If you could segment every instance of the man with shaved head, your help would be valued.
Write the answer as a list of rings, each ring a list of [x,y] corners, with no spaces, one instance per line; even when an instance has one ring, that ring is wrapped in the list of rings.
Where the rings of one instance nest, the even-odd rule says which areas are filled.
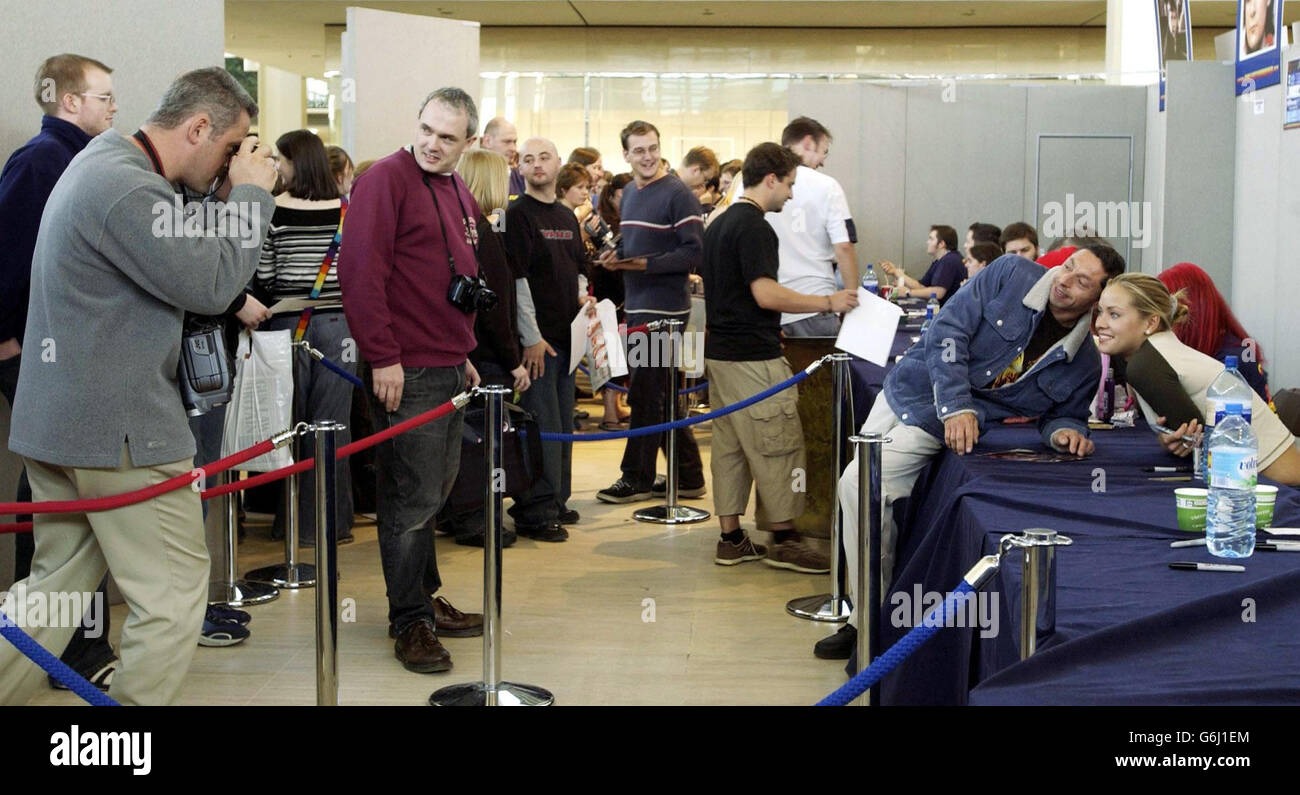
[[[574,403],[574,379],[569,370],[569,327],[583,302],[594,306],[594,299],[586,297],[587,258],[575,213],[556,199],[556,179],[562,164],[554,143],[544,138],[529,138],[519,150],[520,170],[526,182],[526,191],[506,212],[506,247],[518,277],[526,279],[528,290],[519,290],[520,331],[524,348],[524,362],[533,384],[523,395],[522,406],[535,416],[543,432],[564,433],[571,427]],[[569,537],[563,525],[578,521],[578,514],[566,506],[571,490],[571,443],[543,442],[543,473],[510,509],[518,535],[556,543]]]
[[[503,155],[510,167],[509,200],[513,201],[525,192],[525,181],[519,169],[517,146],[518,134],[516,126],[503,117],[493,117],[485,126],[480,141],[480,147]]]

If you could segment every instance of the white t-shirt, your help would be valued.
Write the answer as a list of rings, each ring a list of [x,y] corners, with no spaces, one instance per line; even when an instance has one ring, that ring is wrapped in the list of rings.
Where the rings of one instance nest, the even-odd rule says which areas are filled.
[[[766,213],[766,219],[779,236],[779,284],[800,293],[811,295],[830,295],[838,289],[834,269],[834,244],[850,242],[852,238],[852,222],[845,194],[839,183],[831,176],[801,165],[797,170],[792,198],[779,213]],[[782,314],[781,323],[785,324],[811,317],[817,313]]]

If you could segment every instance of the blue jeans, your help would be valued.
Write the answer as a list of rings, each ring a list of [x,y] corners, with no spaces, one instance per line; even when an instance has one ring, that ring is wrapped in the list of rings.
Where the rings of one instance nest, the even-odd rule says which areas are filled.
[[[543,472],[527,492],[516,499],[509,512],[518,526],[533,527],[558,520],[560,512],[564,510],[571,493],[572,442],[543,441]],[[572,433],[575,396],[575,378],[567,371],[569,356],[567,349],[557,348],[557,356],[546,355],[543,375],[533,381],[529,389],[522,394],[521,406],[533,415],[542,433]]]
[[[376,445],[378,539],[389,604],[389,619],[400,633],[420,619],[433,624],[435,619],[429,598],[441,585],[437,567],[432,522],[451,490],[459,469],[463,412],[456,411]],[[366,385],[377,430],[386,429],[443,404],[461,391],[465,382],[464,364],[453,367],[429,368],[405,368],[405,381],[399,408],[390,414],[374,395],[372,383]]]
[[[294,349],[295,370],[294,421],[334,420],[346,427],[335,434],[338,447],[351,443],[350,419],[353,384],[311,357],[306,351]],[[343,312],[315,312],[310,320],[304,339],[328,359],[349,372],[356,374],[357,363],[343,360],[350,333]],[[337,536],[341,539],[351,537],[354,518],[350,462],[345,459],[336,463],[336,518]],[[315,538],[315,476],[308,472],[298,476],[298,510],[300,539],[311,545]],[[299,314],[276,316],[267,325],[267,330],[296,329]],[[296,441],[295,461],[313,457],[312,436]],[[282,502],[277,508],[272,534],[283,537],[285,519]]]

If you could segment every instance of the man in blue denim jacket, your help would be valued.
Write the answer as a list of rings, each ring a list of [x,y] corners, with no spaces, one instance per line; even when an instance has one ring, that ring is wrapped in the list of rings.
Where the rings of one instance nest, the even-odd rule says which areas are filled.
[[[938,314],[932,327],[902,358],[888,376],[861,432],[884,434],[890,441],[882,447],[882,486],[886,508],[882,529],[882,574],[886,585],[891,581],[895,535],[891,506],[895,500],[908,496],[921,470],[945,445],[959,455],[970,453],[979,439],[981,427],[1011,417],[1036,417],[1044,444],[1057,451],[1085,456],[1093,451],[1086,423],[1100,374],[1100,356],[1090,335],[1091,313],[1107,280],[1125,271],[1124,259],[1113,249],[1101,243],[1081,247],[1060,266],[1046,271],[1036,263],[1013,254],[997,258],[959,290]],[[844,516],[842,534],[851,581],[856,580],[858,465],[854,459],[840,479],[839,497]],[[817,656],[847,658],[855,635],[851,625],[817,645]]]

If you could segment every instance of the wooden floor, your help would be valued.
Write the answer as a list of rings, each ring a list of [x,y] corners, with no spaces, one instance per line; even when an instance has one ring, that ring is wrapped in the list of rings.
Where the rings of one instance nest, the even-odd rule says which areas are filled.
[[[712,562],[719,529],[716,520],[672,529],[632,520],[633,510],[649,502],[624,507],[597,502],[594,494],[618,477],[622,440],[575,445],[572,507],[582,514],[567,543],[545,544],[522,538],[503,554],[504,679],[549,688],[560,705],[810,705],[845,681],[842,661],[817,660],[811,646],[838,626],[791,618],[783,608],[788,599],[829,590],[829,578],[774,569],[758,561],[725,568]],[[442,638],[454,661],[451,673],[410,674],[393,657],[393,641],[387,637],[386,603],[374,523],[358,517],[355,543],[340,548],[340,599],[355,599],[355,622],[339,624],[340,701],[344,704],[422,705],[432,691],[445,685],[482,679],[482,638]],[[197,649],[179,702],[208,705],[308,705],[315,704],[314,590],[285,591],[276,601],[252,607],[251,638],[238,647]],[[482,549],[455,545],[449,537],[438,536],[437,551],[446,597],[461,610],[482,610]],[[283,544],[269,540],[269,525],[252,523],[239,551],[241,572],[283,560]],[[79,704],[71,693],[43,689],[31,704]],[[112,641],[117,642],[126,608],[114,606]],[[707,471],[710,437],[705,423],[698,436]],[[592,427],[602,411],[596,402],[581,403],[592,414]],[[712,510],[711,496],[685,503]]]

